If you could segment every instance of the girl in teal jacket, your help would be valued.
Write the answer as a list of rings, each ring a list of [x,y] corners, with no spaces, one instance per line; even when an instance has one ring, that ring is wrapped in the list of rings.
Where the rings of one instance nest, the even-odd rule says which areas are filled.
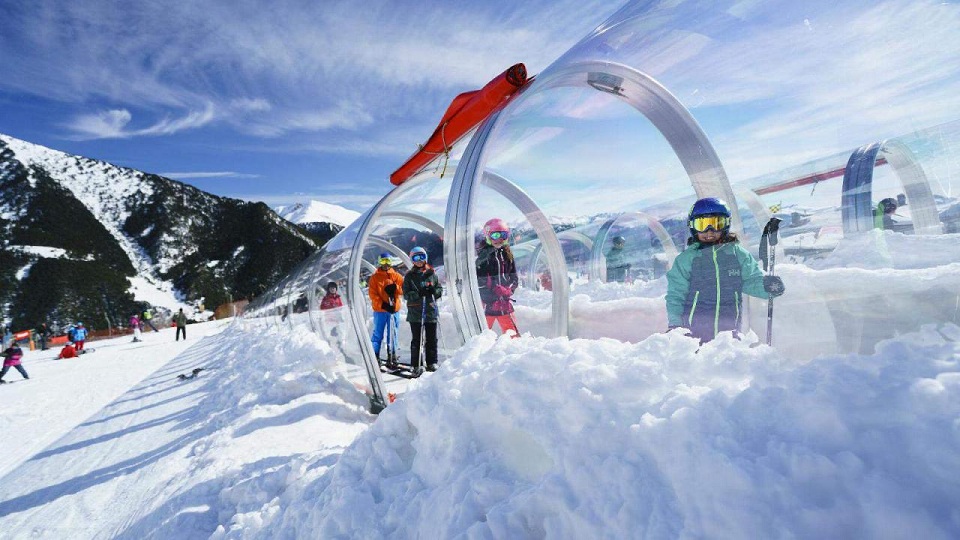
[[[743,294],[761,298],[782,295],[784,288],[780,277],[763,275],[756,260],[740,244],[735,234],[729,231],[731,219],[729,209],[724,201],[714,198],[705,198],[697,201],[690,210],[688,223],[692,236],[689,246],[677,256],[671,269],[667,274],[668,288],[666,299],[669,328],[683,327],[690,330],[690,334],[703,342],[713,340],[719,332],[732,331],[737,335],[741,325]]]

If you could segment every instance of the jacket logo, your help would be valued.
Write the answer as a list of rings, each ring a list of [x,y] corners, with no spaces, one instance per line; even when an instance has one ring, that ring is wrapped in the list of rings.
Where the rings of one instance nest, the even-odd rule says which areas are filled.
[[[733,276],[738,276],[742,275],[740,269],[732,269],[728,270],[728,277]]]

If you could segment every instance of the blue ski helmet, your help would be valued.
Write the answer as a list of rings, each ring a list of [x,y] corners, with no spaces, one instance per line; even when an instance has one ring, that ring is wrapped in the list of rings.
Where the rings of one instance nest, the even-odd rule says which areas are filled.
[[[392,264],[391,255],[389,252],[384,252],[379,255],[378,260],[378,266],[390,265]]]
[[[410,251],[409,255],[411,259],[415,262],[418,260],[419,256],[423,258],[421,259],[425,262],[429,259],[426,251],[423,247],[417,246]]]
[[[691,234],[696,237],[697,232],[692,225],[694,218],[705,216],[721,216],[731,218],[731,213],[726,202],[721,199],[713,197],[708,197],[697,200],[691,207],[688,218],[688,224]],[[729,229],[729,224],[719,232],[726,233]]]

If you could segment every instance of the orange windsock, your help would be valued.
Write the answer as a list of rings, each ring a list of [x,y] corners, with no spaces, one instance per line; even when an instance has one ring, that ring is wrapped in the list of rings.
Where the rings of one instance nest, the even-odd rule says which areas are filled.
[[[524,64],[520,63],[510,67],[479,90],[463,93],[454,98],[441,119],[437,128],[424,144],[400,167],[389,176],[392,184],[399,185],[417,173],[435,159],[446,154],[459,139],[489,116],[493,112],[508,102],[528,80]]]

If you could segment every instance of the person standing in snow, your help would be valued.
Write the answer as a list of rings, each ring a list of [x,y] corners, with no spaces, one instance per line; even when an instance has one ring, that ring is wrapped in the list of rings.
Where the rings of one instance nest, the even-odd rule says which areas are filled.
[[[187,318],[181,307],[176,315],[174,315],[174,321],[176,325],[176,341],[179,341],[181,333],[182,331],[183,339],[186,340],[186,330]]]
[[[141,342],[141,322],[138,316],[135,314],[130,317],[129,325],[132,330],[134,335],[133,342]]]
[[[785,291],[783,281],[778,276],[764,276],[756,260],[740,245],[735,233],[730,232],[731,214],[726,202],[716,198],[706,198],[696,201],[689,212],[688,225],[692,236],[686,249],[677,256],[672,267],[667,273],[668,287],[666,301],[669,329],[681,327],[689,330],[690,335],[704,342],[714,339],[719,332],[733,331],[735,336],[740,331],[743,294],[764,298],[780,296]]]
[[[151,309],[147,308],[148,309],[143,310],[141,319],[143,323],[147,325],[151,328],[156,332],[158,332],[158,330],[152,321],[153,315]]]
[[[73,331],[73,337],[72,341],[76,344],[76,347],[78,354],[82,354],[84,347],[85,340],[87,336],[88,332],[84,326],[82,322],[78,322],[75,329]]]
[[[435,301],[442,296],[442,287],[439,279],[432,266],[428,265],[428,255],[424,248],[418,246],[413,248],[409,254],[414,265],[403,278],[403,295],[407,303],[407,320],[410,324],[412,333],[411,350],[411,363],[413,375],[420,376],[424,369],[420,362],[421,345],[424,349],[427,371],[436,371],[438,358],[437,339],[438,309]]]
[[[39,337],[40,345],[41,350],[48,350],[47,341],[51,336],[51,332],[47,324],[44,322],[35,330],[35,334]]]
[[[898,203],[896,199],[892,198],[884,198],[877,205],[873,212],[874,218],[875,228],[883,230],[895,230],[895,222],[892,217],[898,208]]]
[[[25,369],[21,364],[23,353],[22,349],[15,343],[3,351],[2,355],[4,358],[3,367],[0,371],[0,384],[4,383],[3,378],[7,373],[11,367],[16,368],[24,379],[30,379]]]
[[[626,241],[624,237],[617,235],[612,240],[612,248],[605,254],[606,260],[607,282],[620,282],[622,283],[627,281],[627,275],[632,265],[626,262],[626,255],[624,249]]]
[[[484,306],[484,311],[488,328],[492,329],[495,321],[499,324],[504,334],[510,333],[512,337],[520,337],[513,314],[514,310],[512,296],[519,283],[513,255],[508,244],[511,229],[502,219],[494,218],[486,222],[483,229],[484,239],[478,249],[476,267],[480,297]]]
[[[380,254],[377,271],[370,276],[369,281],[368,293],[374,313],[374,326],[371,339],[375,353],[379,363],[381,345],[388,323],[390,342],[388,346],[388,356],[386,360],[386,366],[391,369],[397,368],[398,364],[396,352],[398,344],[397,333],[399,326],[399,311],[401,306],[402,290],[404,278],[396,270],[392,268],[390,254],[385,252]]]

